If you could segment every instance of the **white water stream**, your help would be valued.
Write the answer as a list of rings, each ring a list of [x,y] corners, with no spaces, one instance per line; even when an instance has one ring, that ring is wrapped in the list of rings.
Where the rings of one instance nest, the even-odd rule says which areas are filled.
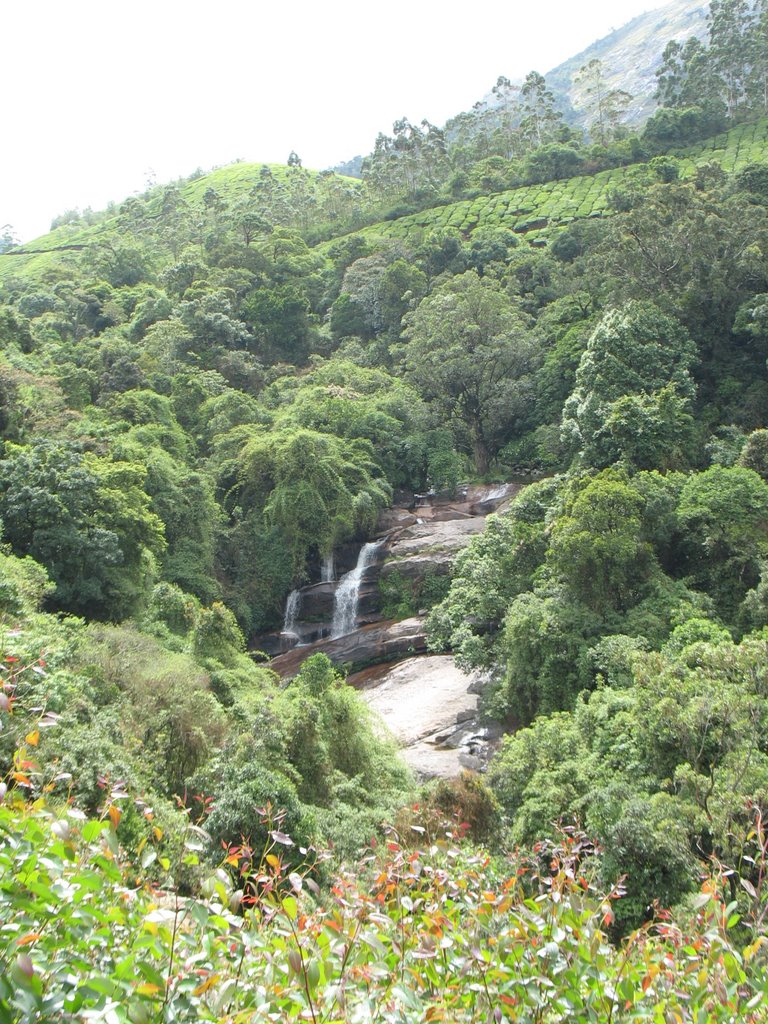
[[[366,569],[375,561],[376,553],[385,541],[379,541],[365,544],[361,549],[355,568],[341,577],[336,590],[333,617],[331,628],[331,639],[336,639],[353,632],[356,626],[360,587]]]
[[[294,589],[289,595],[287,600],[283,628],[283,633],[295,633],[295,629],[301,606],[301,593],[299,589]]]
[[[326,583],[335,581],[335,565],[333,551],[331,553],[325,556],[322,562],[321,569],[321,582]]]
[[[510,490],[510,486],[508,483],[504,483],[491,488],[482,498],[481,501],[486,502],[500,499],[506,497]]]

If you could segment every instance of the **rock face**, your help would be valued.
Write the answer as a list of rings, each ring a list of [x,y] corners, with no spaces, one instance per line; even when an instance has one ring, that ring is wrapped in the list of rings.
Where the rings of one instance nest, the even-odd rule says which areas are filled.
[[[502,729],[480,724],[477,711],[478,696],[488,681],[481,673],[467,675],[457,668],[451,656],[428,656],[423,615],[399,621],[381,621],[378,579],[397,573],[415,584],[431,575],[447,575],[458,553],[485,528],[485,517],[508,502],[522,487],[521,483],[466,488],[453,498],[398,494],[399,505],[383,513],[379,522],[380,543],[366,545],[371,557],[369,562],[359,545],[335,551],[336,581],[311,584],[291,596],[299,599],[297,614],[287,615],[285,631],[257,639],[256,645],[274,656],[270,666],[286,680],[297,674],[303,661],[315,653],[323,653],[335,664],[357,672],[348,681],[362,690],[365,698],[402,745],[404,758],[420,778],[455,777],[462,769],[483,770]],[[343,608],[341,576],[355,567],[357,574],[356,604],[348,624],[346,615],[338,617],[351,632],[331,638],[334,609]]]
[[[324,622],[333,615],[335,583],[322,582],[302,588],[301,593],[301,619],[306,622]]]
[[[458,552],[464,548],[475,535],[483,531],[485,526],[484,517],[463,516],[451,520],[433,519],[400,530],[388,546],[386,558],[381,570],[383,578],[396,572],[410,579],[421,578],[430,573],[441,575],[447,574]]]
[[[414,583],[434,575],[444,576],[449,573],[456,556],[485,526],[485,516],[510,500],[522,488],[520,483],[464,487],[454,496],[397,494],[401,504],[382,513],[378,525],[383,542],[378,545],[370,563],[365,566],[359,583],[354,620],[357,628],[347,636],[332,640],[334,611],[340,578],[354,568],[361,555],[361,545],[345,545],[334,553],[336,580],[308,584],[299,591],[298,612],[281,632],[256,637],[254,646],[275,658],[276,671],[295,673],[301,661],[316,651],[326,653],[336,664],[357,666],[399,657],[426,650],[421,626],[404,626],[405,636],[391,623],[381,622],[379,579],[396,573]]]
[[[412,511],[416,518],[416,522],[409,522],[406,509],[394,509],[387,511],[385,522],[398,522],[400,527],[392,530],[381,572],[382,579],[396,573],[409,580],[420,580],[430,575],[448,575],[457,554],[468,544],[472,537],[484,530],[486,516],[511,499],[522,488],[521,484],[507,483],[498,485],[465,487],[454,499],[435,497],[414,497]]]
[[[426,639],[424,631],[424,619],[417,617],[396,622],[388,621],[370,624],[338,639],[322,639],[309,645],[296,647],[274,658],[269,666],[283,677],[289,678],[296,674],[304,660],[315,653],[324,653],[335,665],[353,668],[376,662],[389,661],[426,651]]]
[[[501,732],[497,727],[480,726],[477,716],[477,693],[484,681],[479,673],[466,674],[455,666],[454,657],[444,655],[408,658],[394,666],[371,669],[349,678],[349,683],[359,688],[364,699],[380,716],[389,730],[401,744],[403,758],[420,778],[455,777],[464,768],[479,770],[484,767]]]

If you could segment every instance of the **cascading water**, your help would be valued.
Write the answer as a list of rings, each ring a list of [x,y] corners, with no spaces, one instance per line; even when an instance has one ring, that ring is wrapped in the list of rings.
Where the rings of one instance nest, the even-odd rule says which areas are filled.
[[[335,579],[335,565],[333,552],[332,552],[323,558],[321,569],[321,582],[326,583],[333,582]]]
[[[296,626],[301,606],[301,593],[299,589],[294,589],[289,595],[287,600],[283,628],[282,633],[295,633]]]
[[[356,625],[360,588],[365,571],[374,561],[378,550],[384,542],[378,541],[365,544],[361,549],[355,568],[341,577],[335,595],[334,610],[331,631],[331,638],[336,639],[344,636],[354,631]]]
[[[505,497],[508,495],[510,488],[509,484],[504,483],[491,488],[488,492],[481,500],[485,502],[497,500]]]

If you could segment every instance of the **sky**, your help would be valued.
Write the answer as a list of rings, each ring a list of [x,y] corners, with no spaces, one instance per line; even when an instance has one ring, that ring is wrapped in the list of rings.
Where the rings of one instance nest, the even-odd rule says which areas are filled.
[[[661,5],[662,0],[547,0],[487,0],[451,5],[442,0],[391,0],[375,3],[347,0],[216,0],[0,0],[0,29],[4,91],[0,164],[0,235],[8,223],[22,242],[47,232],[52,218],[70,209],[101,208],[144,190],[150,181],[164,182],[237,160],[284,163],[294,149],[306,166],[321,169],[370,151],[379,131],[388,132],[399,117],[440,124],[487,94],[499,75],[521,79],[532,68],[544,73],[635,16]]]

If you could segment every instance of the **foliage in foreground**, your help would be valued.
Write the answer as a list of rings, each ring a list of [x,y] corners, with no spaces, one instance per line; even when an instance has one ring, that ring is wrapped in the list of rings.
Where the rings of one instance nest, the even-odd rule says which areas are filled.
[[[15,803],[10,796],[0,811],[0,927],[6,948],[0,991],[0,1022],[82,1019],[112,1022],[205,1020],[214,1021],[465,1021],[513,1019],[520,1021],[736,1021],[765,1021],[761,1003],[768,988],[760,936],[740,951],[734,941],[740,916],[723,901],[719,879],[706,879],[685,925],[667,917],[631,935],[619,949],[610,943],[607,931],[620,890],[601,895],[588,882],[591,847],[569,834],[561,847],[540,846],[532,860],[512,859],[498,865],[482,854],[469,853],[451,833],[430,843],[421,827],[422,850],[406,846],[393,831],[385,852],[372,854],[355,870],[343,870],[323,898],[311,875],[312,850],[297,871],[285,869],[282,854],[293,843],[272,818],[264,851],[230,846],[223,865],[204,884],[206,899],[182,899],[171,889],[152,889],[125,863],[115,835],[118,807],[111,803],[101,820],[87,820],[71,808]],[[184,860],[195,861],[202,829],[189,828]],[[154,851],[147,845],[142,860],[148,864]]]

